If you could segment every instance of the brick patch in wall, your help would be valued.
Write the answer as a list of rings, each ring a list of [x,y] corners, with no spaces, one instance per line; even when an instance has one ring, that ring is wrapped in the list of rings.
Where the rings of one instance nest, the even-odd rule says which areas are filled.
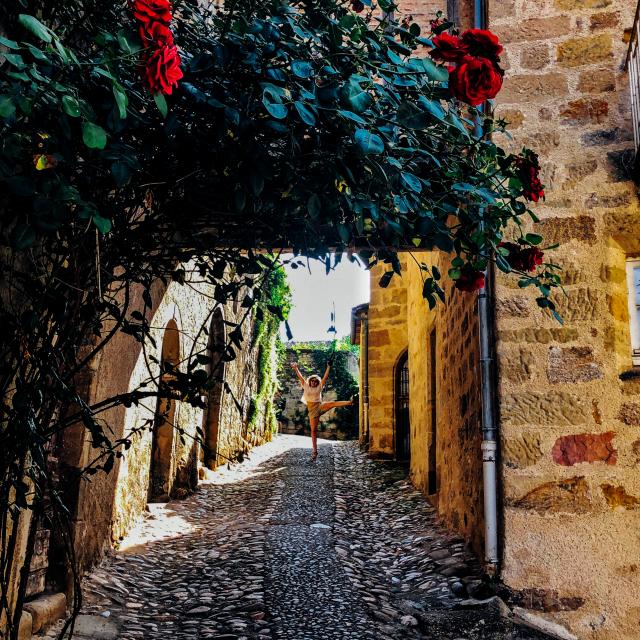
[[[604,8],[611,5],[612,0],[555,0],[554,4],[556,8],[563,10],[573,10],[596,9]]]
[[[522,41],[549,40],[549,39],[566,35],[571,33],[571,24],[569,16],[557,16],[559,17],[540,18],[536,18],[521,20],[516,23],[505,26],[496,27],[492,29],[503,43],[510,43]]]
[[[594,434],[584,433],[559,437],[552,448],[551,454],[555,463],[564,466],[572,466],[579,463],[604,462],[609,465],[614,465],[617,461],[617,452],[611,441],[615,435],[614,431],[601,434]]]
[[[577,476],[571,478],[544,483],[530,491],[520,498],[506,501],[509,506],[520,509],[533,510],[540,514],[555,513],[574,513],[581,514],[591,511],[592,506],[589,494],[589,488],[584,476]]]
[[[585,242],[589,244],[595,244],[596,240],[595,221],[592,217],[584,215],[566,218],[547,218],[541,221],[539,226],[540,232],[544,237],[546,242],[553,244],[564,244],[572,240],[577,240]]]
[[[502,456],[505,465],[511,468],[524,468],[536,464],[543,456],[540,434],[525,432],[515,437],[505,437],[502,446]]]
[[[499,98],[500,103],[508,104],[515,103],[545,103],[568,94],[567,77],[557,72],[537,75],[516,75],[506,77]]]
[[[546,393],[540,392],[523,392],[504,396],[502,406],[502,414],[505,424],[520,425],[536,424],[545,425],[575,425],[584,424],[588,419],[589,411],[584,402],[582,396],[562,391],[551,391]]]

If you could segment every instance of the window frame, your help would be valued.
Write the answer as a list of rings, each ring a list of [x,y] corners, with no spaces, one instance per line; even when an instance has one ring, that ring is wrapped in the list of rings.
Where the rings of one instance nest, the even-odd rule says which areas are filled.
[[[633,367],[640,367],[640,323],[638,310],[640,310],[640,276],[637,283],[634,280],[634,271],[640,268],[640,256],[626,258],[626,265],[627,297],[628,301],[631,356]]]

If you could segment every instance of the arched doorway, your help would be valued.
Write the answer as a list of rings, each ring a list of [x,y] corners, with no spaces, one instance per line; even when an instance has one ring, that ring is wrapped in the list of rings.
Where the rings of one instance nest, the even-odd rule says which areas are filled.
[[[174,457],[174,427],[176,415],[177,402],[173,399],[167,398],[159,398],[156,409],[152,442],[148,498],[148,502],[163,502],[169,500],[172,488],[175,462]],[[161,380],[166,383],[174,376],[173,372],[180,360],[180,338],[177,323],[173,319],[168,322],[164,332],[161,355]]]
[[[207,408],[204,414],[203,423],[202,445],[200,449],[200,460],[202,464],[211,469],[215,469],[218,464],[218,440],[225,371],[225,363],[223,359],[225,343],[225,330],[224,319],[221,308],[217,308],[213,315],[211,323],[209,337],[208,354],[211,359],[208,370],[213,371],[213,377],[207,399]]]
[[[408,351],[405,351],[398,361],[395,371],[395,447],[396,459],[407,463],[410,459],[410,420],[409,397],[409,378]]]

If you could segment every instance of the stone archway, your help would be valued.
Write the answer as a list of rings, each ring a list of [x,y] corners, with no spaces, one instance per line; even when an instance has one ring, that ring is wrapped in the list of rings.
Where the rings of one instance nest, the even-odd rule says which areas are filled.
[[[211,469],[215,469],[218,464],[218,441],[225,373],[226,364],[222,358],[226,340],[224,318],[221,308],[217,308],[213,315],[210,327],[209,337],[208,354],[211,359],[209,369],[214,371],[212,384],[207,397],[207,407],[203,417],[203,441],[200,450],[200,460],[202,464]]]
[[[161,502],[168,501],[171,493],[174,477],[175,458],[174,427],[176,416],[177,403],[175,399],[159,398],[156,409],[152,442],[148,497],[148,502]],[[178,366],[180,359],[180,334],[176,323],[173,319],[168,322],[164,332],[161,355],[161,375],[164,382],[170,380],[173,375],[173,369]]]
[[[405,462],[410,461],[410,416],[409,393],[409,376],[408,349],[400,357],[396,365],[394,373],[395,395],[395,456],[397,460]]]

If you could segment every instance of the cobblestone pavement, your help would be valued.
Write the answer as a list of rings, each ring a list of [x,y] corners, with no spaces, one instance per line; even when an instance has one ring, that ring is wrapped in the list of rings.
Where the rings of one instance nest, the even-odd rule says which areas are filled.
[[[77,626],[80,638],[132,640],[144,639],[277,640],[400,640],[418,638],[438,640],[523,640],[546,637],[513,625],[504,615],[506,605],[492,594],[474,557],[466,551],[462,540],[442,530],[425,498],[408,483],[401,469],[366,459],[354,443],[321,443],[317,461],[311,463],[308,438],[281,435],[275,441],[253,451],[248,461],[230,470],[222,470],[190,497],[164,505],[151,505],[148,517],[99,568],[84,580],[85,604]]]

